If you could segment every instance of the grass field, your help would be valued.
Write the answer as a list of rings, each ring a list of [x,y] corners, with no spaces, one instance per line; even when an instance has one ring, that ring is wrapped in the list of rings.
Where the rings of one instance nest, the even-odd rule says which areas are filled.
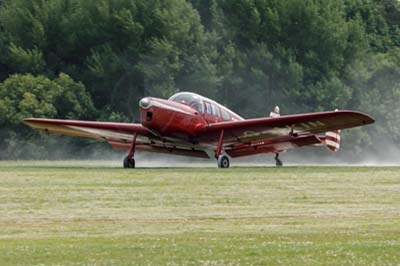
[[[94,162],[0,162],[0,265],[278,265],[400,265],[400,167],[321,167],[243,168],[217,169],[211,168],[189,169],[143,169],[125,170],[108,163]]]

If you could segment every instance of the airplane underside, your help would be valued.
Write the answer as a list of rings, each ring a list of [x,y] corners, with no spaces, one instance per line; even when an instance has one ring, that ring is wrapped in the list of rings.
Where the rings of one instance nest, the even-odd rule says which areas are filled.
[[[126,150],[130,151],[124,160],[124,168],[135,168],[135,162],[134,155],[136,151],[143,151],[200,158],[208,159],[212,157],[215,157],[219,168],[228,168],[230,164],[229,157],[234,158],[266,153],[274,153],[276,166],[283,166],[283,164],[279,157],[280,153],[289,149],[311,145],[320,146],[324,144],[323,136],[319,137],[312,135],[305,135],[303,136],[291,136],[283,137],[273,140],[269,139],[253,141],[252,142],[237,144],[234,143],[226,145],[218,142],[213,145],[209,143],[201,144],[195,144],[180,142],[176,143],[163,141],[154,141],[150,144],[137,143],[137,138],[134,137],[132,142],[129,143],[118,141],[109,140],[108,142],[113,148]],[[220,141],[223,137],[219,137]]]

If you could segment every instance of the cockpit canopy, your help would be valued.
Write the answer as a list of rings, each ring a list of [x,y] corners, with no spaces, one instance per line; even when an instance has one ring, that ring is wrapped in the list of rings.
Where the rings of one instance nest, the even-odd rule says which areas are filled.
[[[206,114],[211,116],[218,117],[225,121],[234,120],[244,120],[242,118],[225,107],[207,98],[194,93],[188,92],[182,92],[175,94],[167,100],[180,103],[183,103],[193,108],[202,115]]]
[[[168,99],[170,101],[182,103],[186,104],[198,111],[201,115],[202,114],[204,113],[204,109],[201,97],[198,95],[193,93],[185,92],[180,92],[182,93],[178,93],[172,96]]]

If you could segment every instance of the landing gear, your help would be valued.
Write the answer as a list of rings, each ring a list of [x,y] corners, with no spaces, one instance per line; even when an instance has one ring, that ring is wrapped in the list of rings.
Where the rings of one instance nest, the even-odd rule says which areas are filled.
[[[225,155],[223,155],[221,154],[223,145],[223,139],[224,131],[223,129],[220,133],[218,144],[215,153],[215,157],[217,160],[218,169],[219,168],[228,168],[230,164],[229,163],[229,158]]]
[[[229,164],[229,159],[228,157],[224,155],[220,155],[217,160],[218,168],[229,168],[230,162]]]
[[[123,164],[124,168],[135,168],[135,159],[133,158],[129,159],[127,155],[124,159]]]
[[[123,163],[123,167],[126,168],[135,168],[135,161],[134,157],[136,142],[136,137],[137,137],[136,133],[134,133],[131,146],[128,154],[124,159]]]
[[[282,167],[283,165],[282,161],[279,159],[279,153],[276,153],[275,156],[276,166],[278,167]]]

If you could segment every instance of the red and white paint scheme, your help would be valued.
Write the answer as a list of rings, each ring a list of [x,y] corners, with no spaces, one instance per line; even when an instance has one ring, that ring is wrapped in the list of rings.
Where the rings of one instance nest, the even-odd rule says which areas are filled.
[[[344,110],[290,115],[281,116],[278,105],[269,117],[250,119],[244,119],[219,103],[197,94],[188,92],[179,92],[167,100],[151,97],[146,97],[140,100],[139,104],[141,123],[122,123],[32,118],[24,119],[24,123],[34,128],[53,133],[106,140],[112,147],[127,150],[128,154],[124,160],[124,168],[135,168],[134,155],[136,151],[145,151],[204,158],[215,157],[219,168],[229,168],[229,157],[233,158],[263,153],[275,153],[276,165],[281,167],[282,163],[279,157],[279,153],[292,148],[324,145],[333,151],[338,151],[340,144],[340,129],[344,129],[371,124],[375,120],[364,113]]]
[[[340,147],[340,130],[333,130],[335,131],[330,131],[325,133],[325,143],[328,149],[334,152],[338,151]]]

